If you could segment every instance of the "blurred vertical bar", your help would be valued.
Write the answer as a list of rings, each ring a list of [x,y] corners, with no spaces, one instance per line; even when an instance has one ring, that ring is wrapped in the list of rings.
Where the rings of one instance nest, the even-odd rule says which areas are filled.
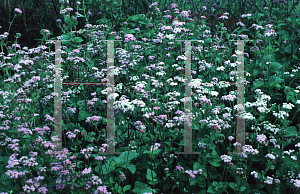
[[[237,144],[236,147],[236,152],[230,152],[227,154],[241,154],[241,153],[245,154],[249,154],[252,152],[244,152],[245,146],[245,125],[244,112],[245,114],[244,105],[244,93],[245,91],[244,86],[245,88],[244,77],[244,41],[254,41],[252,40],[236,40],[238,41],[237,48],[237,95],[237,120],[236,141]],[[233,41],[237,41],[235,40],[230,40]]]
[[[192,118],[191,99],[191,40],[185,40],[185,58],[186,56],[185,65],[185,111],[184,130],[184,152],[177,152],[174,154],[201,154],[201,152],[192,152],[192,122],[193,116]]]
[[[115,133],[114,131],[115,127],[114,108],[114,100],[113,96],[114,92],[114,41],[112,40],[108,40],[107,43],[107,69],[108,83],[107,94],[108,98],[107,109],[107,120],[108,118],[107,127],[107,132],[108,136],[107,138],[108,142],[108,146],[107,153],[110,154],[114,154],[115,152]]]
[[[184,131],[184,152],[187,154],[191,154],[192,152],[192,122],[190,118],[191,118],[192,111],[191,110],[191,85],[190,87],[191,79],[191,42],[190,40],[186,40],[185,45],[185,55],[186,59],[185,64],[185,109]]]
[[[55,142],[56,148],[55,146],[55,151],[57,154],[61,152],[62,148],[62,109],[61,90],[62,85],[61,80],[61,70],[62,72],[61,65],[61,40],[56,40],[55,45],[55,79],[54,86],[55,84],[54,91],[55,96],[54,101],[54,135],[58,137],[53,140]]]
[[[244,41],[242,40],[238,40],[237,51],[237,59],[238,63],[237,68],[237,131],[236,138],[238,143],[236,151],[239,154],[244,151],[245,141],[245,125],[244,112]]]

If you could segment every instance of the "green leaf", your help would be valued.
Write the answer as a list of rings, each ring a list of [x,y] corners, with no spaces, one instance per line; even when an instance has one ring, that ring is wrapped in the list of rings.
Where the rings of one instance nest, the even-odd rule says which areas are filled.
[[[137,181],[136,181],[134,185],[134,189],[132,191],[137,194],[152,193],[153,191],[147,184]]]
[[[295,93],[293,91],[289,91],[286,95],[286,99],[288,103],[291,99],[295,97]]]
[[[241,33],[247,31],[245,32],[250,32],[250,30],[248,29],[240,29],[242,30],[238,30],[237,35],[240,35]]]
[[[219,158],[214,158],[213,160],[209,160],[209,163],[214,166],[216,167],[220,167],[222,165],[220,163],[221,159]]]
[[[131,189],[131,185],[127,185],[123,188],[123,192],[125,192]]]
[[[274,75],[270,77],[270,82],[272,83],[276,82],[274,83],[280,83],[284,82],[284,79],[281,78],[275,75]]]
[[[246,189],[245,185],[244,187],[243,185],[240,189],[241,192],[245,191]]]
[[[73,42],[78,43],[83,42],[83,39],[80,37],[75,37],[73,40]]]
[[[212,152],[212,156],[217,156],[218,154],[214,149]]]
[[[94,66],[94,61],[87,61],[86,63],[91,70]]]
[[[285,48],[284,52],[285,52],[290,54],[292,51],[291,44],[289,43]]]
[[[206,190],[204,189],[200,191],[199,194],[206,194]]]
[[[153,170],[147,169],[147,175],[146,176],[148,180],[153,181],[156,177],[157,176],[155,172]],[[152,177],[152,173],[153,175],[153,180]]]
[[[287,24],[285,23],[281,23],[276,26],[280,27],[287,26]]]
[[[280,31],[278,31],[277,34],[279,35],[283,35],[287,33],[286,31],[282,30]]]
[[[118,188],[118,193],[122,193],[122,187],[120,186],[118,186],[117,182],[115,185],[115,188]]]
[[[195,162],[193,166],[193,170],[199,170],[201,167],[200,163],[196,162]]]
[[[70,17],[65,17],[64,20],[64,22],[68,24],[72,22]]]
[[[295,54],[298,50],[300,46],[298,45],[292,45],[294,46],[293,51],[293,56],[296,56],[296,59],[298,59],[296,55]]]
[[[237,186],[237,183],[231,182],[229,183],[229,187],[230,187],[234,190],[236,190]]]
[[[286,129],[286,134],[284,134],[284,137],[296,137],[297,133],[298,135],[297,127],[293,126],[290,126],[284,129],[285,131]]]
[[[144,18],[143,14],[139,14],[131,16],[131,18],[130,19],[136,22],[137,21],[143,21],[144,19]]]
[[[199,181],[196,179],[192,179],[190,183],[190,185],[194,185]]]
[[[282,35],[282,38],[285,40],[289,40],[290,38],[289,39],[289,35],[290,34],[286,33]]]
[[[127,163],[126,162],[131,160],[137,157],[139,154],[135,152],[131,151],[130,150],[128,154],[128,151],[126,151],[118,157],[118,160],[120,163],[121,164]]]
[[[271,88],[275,88],[276,87],[278,89],[282,88],[281,87],[279,83],[277,83],[271,82],[269,86]]]
[[[259,80],[257,80],[253,82],[253,84],[255,89],[260,88],[264,86],[264,82]]]
[[[97,165],[95,169],[95,172],[98,173],[100,169],[100,165]]]
[[[210,185],[207,191],[209,193],[215,194],[216,192],[213,187],[214,186]]]
[[[114,182],[113,177],[111,177],[109,178],[110,182],[111,183],[115,183],[115,180]]]
[[[88,112],[84,110],[80,110],[79,113],[78,120],[81,121],[85,120],[86,118],[92,116],[93,113],[88,113]]]
[[[205,38],[204,43],[205,44],[209,43],[213,40],[210,38]]]
[[[282,65],[280,63],[276,62],[271,62],[269,65],[269,71],[272,73],[282,68]]]
[[[134,174],[136,170],[136,166],[134,164],[130,164],[127,168],[129,169],[132,174]]]
[[[269,168],[269,169],[274,170],[275,168],[275,166],[274,165],[270,165]]]
[[[24,134],[23,139],[30,139],[35,138],[30,135],[25,135]]]

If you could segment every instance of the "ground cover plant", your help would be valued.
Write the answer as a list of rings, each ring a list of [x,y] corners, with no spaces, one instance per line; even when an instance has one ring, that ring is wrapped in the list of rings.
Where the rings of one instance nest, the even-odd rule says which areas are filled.
[[[170,1],[134,3],[130,8],[127,1],[106,1],[101,4],[101,18],[90,24],[85,2],[75,2],[76,10],[69,8],[69,1],[61,1],[59,24],[61,35],[55,38],[48,29],[41,30],[41,44],[36,48],[20,47],[18,40],[23,34],[6,32],[0,35],[1,47],[0,64],[3,75],[0,79],[0,140],[1,144],[0,171],[0,193],[175,193],[248,193],[300,193],[300,147],[299,134],[300,82],[299,15],[295,15],[300,6],[294,1],[255,2],[250,1],[180,2]],[[115,105],[115,118],[116,152],[124,152],[120,155],[102,154],[106,149],[107,85],[62,85],[62,97],[63,153],[54,155],[56,137],[53,132],[54,110],[54,63],[55,55],[54,44],[56,39],[71,40],[62,42],[61,52],[62,64],[62,82],[81,82],[86,83],[107,81],[107,44],[104,40],[122,40],[114,43]],[[237,44],[231,40],[246,40],[244,49],[245,71],[245,151],[253,154],[228,154],[236,150],[236,90],[237,58]],[[185,42],[180,40],[199,40],[192,42],[192,79],[204,84],[192,86],[193,140],[193,151],[202,154],[174,154],[183,150],[185,95]],[[83,18],[86,22],[82,29],[77,28],[79,18]],[[15,7],[14,18],[21,17],[22,11]],[[8,36],[16,38],[14,43],[7,42]],[[136,11],[143,8],[142,12]]]

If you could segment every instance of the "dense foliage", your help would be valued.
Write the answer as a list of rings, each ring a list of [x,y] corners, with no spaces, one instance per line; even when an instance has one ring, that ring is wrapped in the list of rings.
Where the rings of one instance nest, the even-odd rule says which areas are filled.
[[[39,1],[30,2],[26,6],[17,1],[11,9],[7,0],[1,10],[1,28],[5,31],[0,36],[1,45],[0,112],[0,173],[0,193],[166,193],[241,193],[249,194],[256,193],[300,193],[300,153],[299,128],[300,114],[299,33],[300,25],[298,1],[275,1],[268,3],[257,1],[167,1],[158,2],[121,0],[117,1],[56,1],[40,3],[46,10],[53,9],[48,15],[53,19],[52,28],[41,28],[38,34],[28,35],[28,13]],[[62,153],[55,155],[54,113],[55,43],[56,39],[63,40],[61,50],[62,82],[102,83],[107,82],[107,40],[114,40],[115,118],[116,151],[124,154],[111,155],[103,153],[107,148],[106,138],[107,112],[107,85],[78,84],[61,86],[62,105]],[[229,154],[236,151],[236,83],[237,67],[237,42],[231,40],[244,40],[245,107],[245,148],[243,154]],[[175,154],[183,151],[184,141],[185,81],[186,73],[185,40],[192,40],[192,56],[191,69],[192,79],[203,84],[192,86],[193,150],[202,154]],[[24,33],[32,40],[39,39],[39,45],[32,48],[18,44]],[[18,29],[14,22],[27,24]],[[39,12],[42,19],[49,12]],[[43,25],[52,20],[42,20]]]

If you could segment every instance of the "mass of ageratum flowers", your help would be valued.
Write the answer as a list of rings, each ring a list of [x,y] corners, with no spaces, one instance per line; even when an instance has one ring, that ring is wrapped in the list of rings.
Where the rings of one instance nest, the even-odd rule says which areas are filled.
[[[10,29],[14,22],[24,19],[24,7],[10,7],[9,27],[6,32],[0,22],[0,54],[0,194],[24,193],[75,194],[219,194],[300,194],[300,31],[300,3],[296,0],[263,1],[259,0],[186,1],[168,0],[159,1],[145,0],[137,1],[119,0],[109,1],[79,0],[57,0],[57,13],[56,24],[62,32],[55,37],[50,29],[41,29],[39,46],[34,48],[19,45],[18,41],[23,33],[15,30],[13,35]],[[114,77],[113,90],[111,83],[112,72]],[[112,119],[109,110],[114,112]]]

